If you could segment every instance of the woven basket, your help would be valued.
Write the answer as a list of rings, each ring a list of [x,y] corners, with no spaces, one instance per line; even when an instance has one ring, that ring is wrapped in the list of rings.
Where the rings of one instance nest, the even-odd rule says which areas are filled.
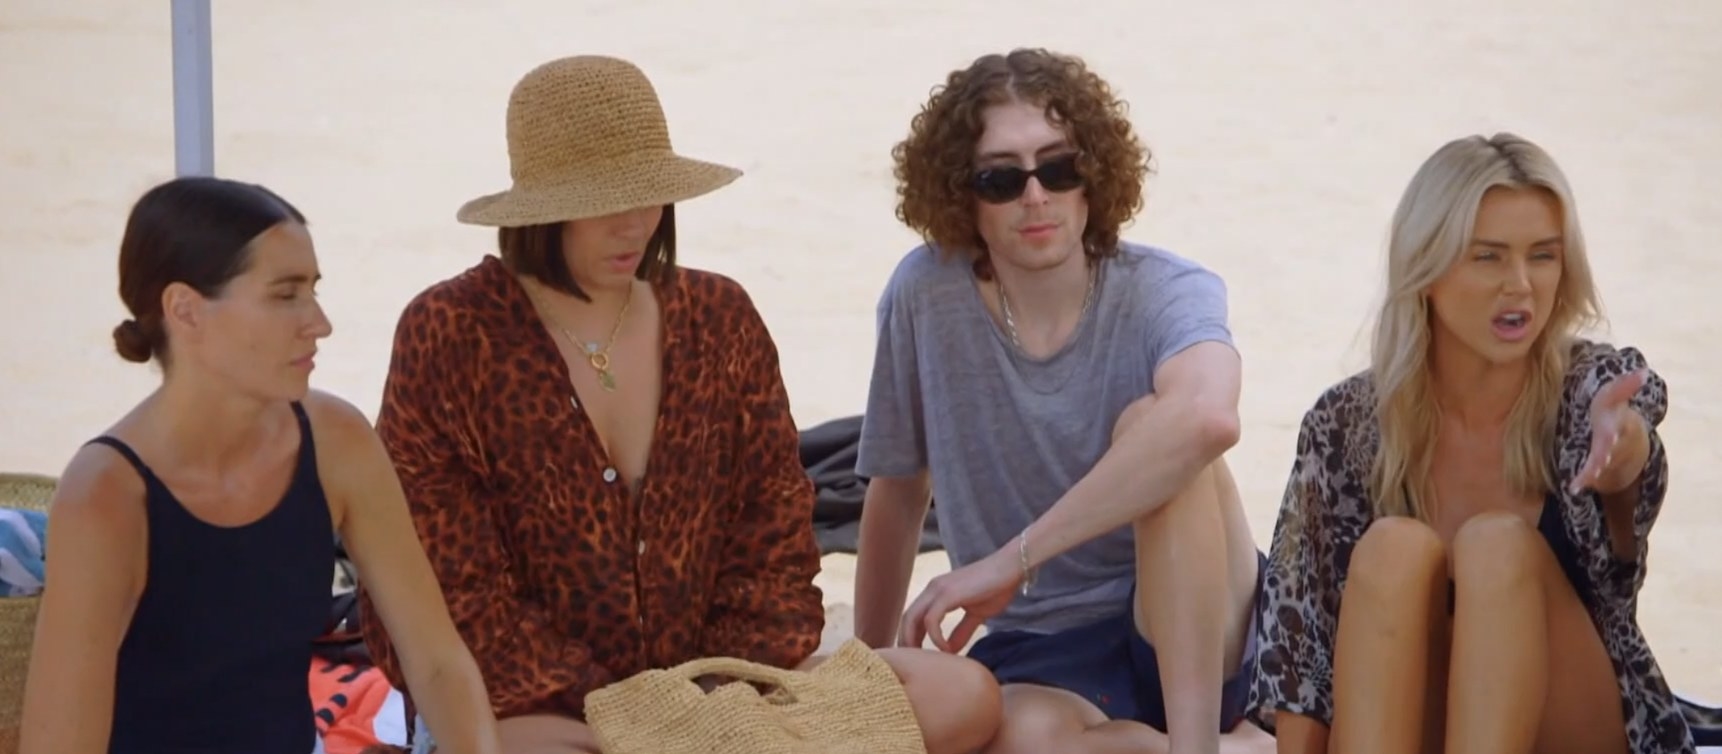
[[[850,640],[832,657],[810,671],[789,671],[733,658],[700,659],[666,670],[649,670],[588,694],[585,714],[606,754],[927,754],[919,727],[900,680],[882,658],[857,640]],[[693,680],[708,674],[748,681],[766,687],[764,694],[748,683],[728,683],[707,694]]]
[[[17,752],[24,690],[28,669],[40,596],[0,598],[0,753]],[[56,487],[56,479],[50,476],[11,473],[0,475],[0,507],[47,511]]]

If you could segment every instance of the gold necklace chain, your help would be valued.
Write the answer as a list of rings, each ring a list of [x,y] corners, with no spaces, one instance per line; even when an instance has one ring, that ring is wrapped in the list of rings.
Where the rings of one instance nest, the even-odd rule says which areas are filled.
[[[573,346],[584,354],[589,364],[597,374],[600,385],[608,392],[615,391],[617,384],[611,369],[610,352],[616,342],[630,305],[634,287],[630,282],[629,290],[619,311],[608,340],[601,348],[597,342],[582,342],[572,333],[552,316],[537,298],[528,291],[545,317]]]

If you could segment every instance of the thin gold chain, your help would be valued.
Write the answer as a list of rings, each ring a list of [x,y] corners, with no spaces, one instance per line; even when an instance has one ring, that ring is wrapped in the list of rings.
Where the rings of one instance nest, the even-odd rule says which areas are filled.
[[[596,372],[601,386],[608,392],[613,392],[617,386],[611,367],[610,352],[616,343],[633,295],[634,285],[630,284],[629,290],[619,311],[607,342],[600,348],[596,342],[582,342],[571,332],[553,317],[537,298],[528,291],[543,315],[574,347],[585,355],[588,363]]]

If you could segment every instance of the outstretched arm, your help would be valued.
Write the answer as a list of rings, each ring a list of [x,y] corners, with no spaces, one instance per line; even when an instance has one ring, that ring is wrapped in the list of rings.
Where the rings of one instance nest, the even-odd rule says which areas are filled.
[[[1618,584],[1634,590],[1642,575],[1649,534],[1659,516],[1667,492],[1669,463],[1658,429],[1668,410],[1668,387],[1637,348],[1589,344],[1571,367],[1563,398],[1559,473],[1569,507],[1569,532],[1583,548],[1597,529],[1584,524],[1600,505],[1608,549],[1615,562],[1617,573],[1626,578]]]
[[[108,751],[114,705],[118,652],[142,590],[147,543],[143,484],[123,461],[108,449],[86,445],[75,456],[59,479],[44,549],[54,555],[46,564],[45,583],[53,585],[42,592],[24,699],[20,751],[24,754],[97,754]]]
[[[332,499],[342,514],[341,535],[399,654],[401,668],[409,689],[443,751],[491,754],[501,752],[496,723],[479,669],[452,622],[441,591],[414,530],[398,479],[384,448],[359,410],[333,397],[315,393],[310,403],[319,438],[334,451],[326,456],[340,461],[321,470]]]

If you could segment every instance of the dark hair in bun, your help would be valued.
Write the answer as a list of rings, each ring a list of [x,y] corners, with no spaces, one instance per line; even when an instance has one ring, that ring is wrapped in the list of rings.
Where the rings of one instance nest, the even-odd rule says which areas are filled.
[[[155,341],[136,320],[128,319],[114,328],[113,336],[117,352],[128,361],[143,363],[151,359],[156,349]],[[161,335],[157,326],[157,336]]]
[[[252,239],[283,221],[305,222],[304,216],[288,202],[262,186],[212,177],[190,176],[170,180],[147,191],[132,207],[121,243],[119,258],[119,294],[132,316],[113,330],[116,351],[126,360],[142,363],[155,358],[167,361],[167,342],[161,298],[168,284],[182,283],[209,297],[216,297],[231,279],[244,272],[250,261]]]

